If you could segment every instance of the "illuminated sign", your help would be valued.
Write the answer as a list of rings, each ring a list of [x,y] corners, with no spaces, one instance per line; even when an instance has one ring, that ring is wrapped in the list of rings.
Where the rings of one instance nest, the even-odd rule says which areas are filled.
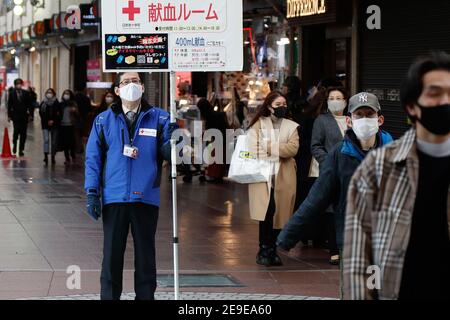
[[[325,0],[287,0],[287,18],[305,17],[310,16],[325,14],[327,12],[327,8]]]

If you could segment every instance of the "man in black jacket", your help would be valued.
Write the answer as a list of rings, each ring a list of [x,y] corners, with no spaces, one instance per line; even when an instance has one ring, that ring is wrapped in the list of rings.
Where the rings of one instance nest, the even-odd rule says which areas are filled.
[[[32,119],[32,117],[34,110],[29,92],[23,89],[23,79],[16,79],[14,82],[14,88],[9,92],[8,103],[8,122],[13,121],[14,128],[13,139],[13,154],[17,154],[17,143],[20,135],[19,156],[24,156],[24,151],[27,133],[28,122]]]

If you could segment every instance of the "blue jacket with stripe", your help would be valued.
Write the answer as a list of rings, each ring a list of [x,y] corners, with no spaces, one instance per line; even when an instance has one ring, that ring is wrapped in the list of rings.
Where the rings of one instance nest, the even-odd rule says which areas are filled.
[[[164,110],[150,106],[144,99],[141,104],[141,110],[132,131],[128,128],[122,108],[120,103],[114,105],[108,110],[100,114],[95,118],[86,149],[85,184],[85,189],[88,194],[93,189],[102,196],[103,205],[115,203],[128,203],[139,202],[160,207],[160,185],[163,160],[170,160],[170,115]],[[124,145],[131,145],[139,149],[139,155],[136,160],[123,155]]]
[[[343,247],[347,193],[350,182],[355,172],[368,153],[362,150],[354,132],[350,128],[347,132],[342,142],[337,145],[328,155],[321,168],[319,176],[312,187],[307,197],[284,227],[277,239],[277,245],[287,250],[292,249],[304,236],[308,237],[311,226],[320,218],[320,214],[325,213],[328,206],[333,205],[337,245],[340,250]],[[392,142],[393,140],[390,134],[384,131],[380,130],[377,136],[376,149]]]

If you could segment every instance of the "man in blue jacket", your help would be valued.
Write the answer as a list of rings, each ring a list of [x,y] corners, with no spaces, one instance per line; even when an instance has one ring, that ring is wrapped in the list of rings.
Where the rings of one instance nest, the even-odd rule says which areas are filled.
[[[336,238],[338,248],[342,253],[347,193],[350,181],[354,173],[369,151],[392,142],[392,137],[386,132],[380,129],[384,122],[384,118],[381,112],[381,108],[377,97],[373,94],[362,92],[352,97],[349,102],[349,114],[347,118],[347,124],[350,129],[346,133],[344,140],[335,147],[329,154],[324,162],[319,176],[305,200],[285,226],[278,237],[277,246],[285,250],[290,250],[297,244],[307,230],[307,226],[330,205],[333,205],[335,214]]]
[[[115,92],[122,100],[96,117],[89,139],[86,152],[85,187],[87,194],[87,211],[92,218],[98,220],[103,214],[104,243],[101,279],[101,300],[119,300],[122,292],[123,259],[130,225],[134,241],[135,255],[135,285],[136,299],[145,300],[153,300],[156,286],[155,238],[160,202],[160,187],[162,164],[163,160],[170,160],[170,138],[177,125],[170,124],[170,115],[163,110],[151,106],[142,98],[144,87],[140,73],[119,73],[115,86]]]

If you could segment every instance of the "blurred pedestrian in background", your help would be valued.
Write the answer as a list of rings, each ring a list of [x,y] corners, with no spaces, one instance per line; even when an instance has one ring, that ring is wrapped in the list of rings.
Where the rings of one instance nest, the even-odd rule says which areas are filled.
[[[12,121],[14,126],[13,141],[13,154],[17,154],[17,144],[20,136],[19,153],[20,157],[24,156],[24,152],[27,135],[28,124],[32,119],[34,111],[32,100],[29,91],[23,89],[23,80],[19,78],[14,81],[14,88],[11,88],[8,94],[8,122]]]
[[[73,92],[70,90],[66,90],[63,92],[61,104],[62,116],[60,131],[60,138],[61,147],[64,152],[66,165],[76,161],[76,129],[80,121],[80,117],[77,103],[75,101]]]
[[[50,87],[46,92],[43,100],[41,104],[39,109],[39,113],[41,120],[41,124],[43,132],[43,138],[44,160],[45,165],[48,165],[49,159],[48,160],[49,152],[51,155],[51,163],[54,164],[56,163],[55,158],[57,150],[58,142],[58,135],[62,118],[62,111],[61,106],[57,98],[55,90]]]
[[[207,178],[207,182],[219,183],[223,181],[223,178],[226,174],[227,169],[226,160],[226,131],[229,127],[226,112],[214,111],[213,107],[210,102],[206,99],[200,99],[197,104],[201,114],[201,117],[205,124],[205,130],[214,129],[218,130],[222,134],[223,140],[223,154],[222,159],[216,158],[219,163],[210,164],[206,171]],[[207,142],[206,147],[212,144],[214,140]],[[216,156],[215,151],[213,151],[211,156],[214,157]]]

